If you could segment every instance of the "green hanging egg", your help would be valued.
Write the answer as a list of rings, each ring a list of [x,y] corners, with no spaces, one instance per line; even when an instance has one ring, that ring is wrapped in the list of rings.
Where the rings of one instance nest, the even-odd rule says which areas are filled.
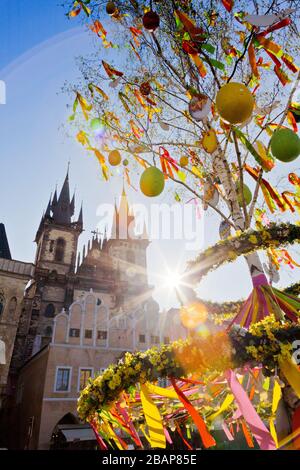
[[[290,162],[296,159],[300,154],[300,140],[298,136],[295,132],[290,129],[280,128],[275,131],[271,139],[271,150],[274,157],[279,160],[283,162]]]
[[[151,166],[146,169],[142,174],[140,180],[140,188],[143,194],[149,197],[155,197],[159,195],[163,191],[165,184],[165,180],[164,175],[157,167]]]
[[[251,191],[248,186],[244,183],[243,186],[243,193],[246,206],[248,206],[250,203],[252,199],[252,195]],[[238,202],[241,207],[243,204],[243,200],[241,192],[239,191],[240,185],[241,184],[237,183],[236,186],[238,193]]]
[[[90,124],[91,128],[93,131],[97,131],[102,125],[101,120],[99,118],[96,118],[92,119],[92,120]]]

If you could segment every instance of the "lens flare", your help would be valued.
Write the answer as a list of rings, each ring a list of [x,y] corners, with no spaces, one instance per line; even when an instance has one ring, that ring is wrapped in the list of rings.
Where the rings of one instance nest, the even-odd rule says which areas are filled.
[[[196,302],[181,308],[180,313],[181,321],[184,327],[190,329],[194,329],[205,322],[207,318],[208,313],[206,307],[202,302]]]

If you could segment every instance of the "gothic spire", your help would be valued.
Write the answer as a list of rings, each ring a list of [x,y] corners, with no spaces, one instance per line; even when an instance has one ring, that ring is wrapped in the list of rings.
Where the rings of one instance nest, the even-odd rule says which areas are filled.
[[[72,204],[70,201],[69,178],[69,172],[68,174],[69,168],[59,197],[57,203],[53,208],[53,222],[60,224],[70,224],[72,215]]]
[[[0,223],[0,258],[9,259],[9,260],[12,259],[8,241],[4,224],[2,223]]]
[[[52,195],[51,193],[50,199],[48,203],[48,205],[45,213],[45,217],[51,217],[51,201]]]
[[[77,223],[81,225],[82,227],[83,225],[83,206],[81,203],[81,208],[79,214]]]

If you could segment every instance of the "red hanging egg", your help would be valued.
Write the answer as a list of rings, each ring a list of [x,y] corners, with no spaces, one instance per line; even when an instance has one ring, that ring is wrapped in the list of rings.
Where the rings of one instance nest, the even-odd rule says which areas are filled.
[[[148,96],[151,92],[151,87],[149,82],[143,82],[140,86],[140,91],[143,96]]]
[[[106,6],[106,10],[107,14],[112,15],[116,12],[117,8],[115,4],[116,3],[109,1],[111,2],[108,2]]]
[[[159,15],[155,12],[151,10],[144,14],[143,19],[143,24],[144,28],[151,32],[153,32],[159,27],[160,21]]]

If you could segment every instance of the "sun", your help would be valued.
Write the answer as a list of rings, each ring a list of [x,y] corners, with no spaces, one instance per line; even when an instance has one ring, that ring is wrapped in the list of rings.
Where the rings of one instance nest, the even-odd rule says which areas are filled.
[[[180,286],[181,282],[181,274],[175,271],[170,271],[166,274],[165,279],[165,286],[171,289],[176,289]]]

